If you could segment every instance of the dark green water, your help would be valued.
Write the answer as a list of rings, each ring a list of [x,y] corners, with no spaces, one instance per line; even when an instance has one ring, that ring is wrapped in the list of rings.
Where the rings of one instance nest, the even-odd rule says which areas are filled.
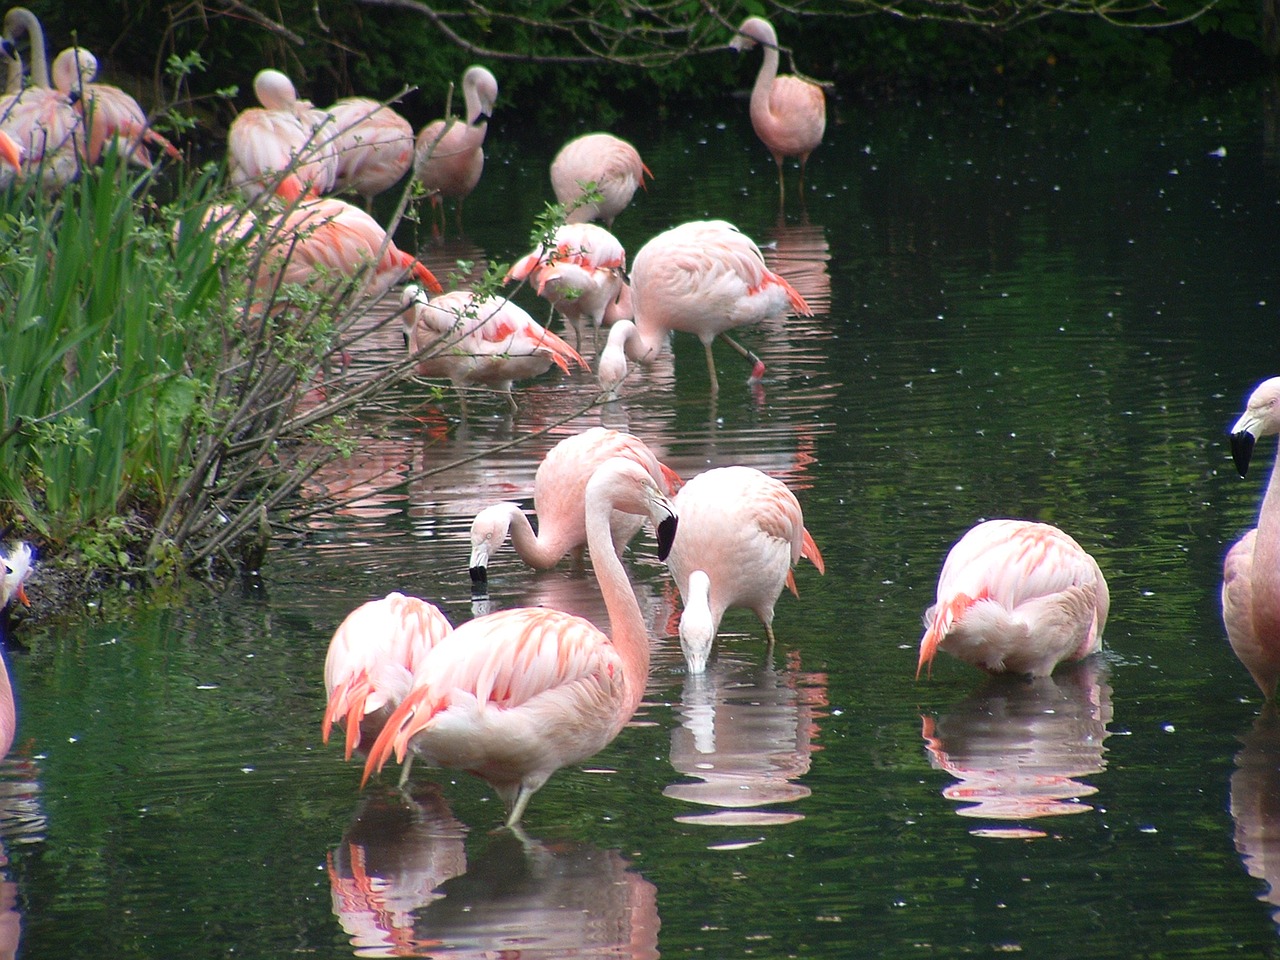
[[[819,309],[817,316],[743,333],[770,368],[762,391],[749,390],[737,355],[720,353],[721,397],[711,403],[700,344],[685,337],[611,409],[584,412],[527,445],[422,479],[415,473],[562,420],[591,395],[587,378],[548,379],[523,389],[519,414],[482,400],[462,430],[454,397],[427,403],[415,389],[368,415],[370,435],[358,458],[321,478],[329,490],[405,477],[396,494],[371,496],[273,551],[262,591],[233,590],[201,608],[19,635],[29,650],[9,656],[22,711],[0,821],[24,957],[524,956],[901,957],[976,955],[1226,957],[1280,956],[1267,885],[1280,829],[1280,728],[1262,721],[1258,692],[1227,646],[1218,608],[1221,554],[1255,518],[1271,450],[1247,481],[1232,470],[1224,435],[1256,381],[1280,372],[1277,170],[1261,98],[1241,93],[1187,102],[1153,99],[1087,107],[1043,101],[840,106],[810,170],[808,200],[778,216],[772,164],[736,104],[718,118],[677,116],[620,130],[637,144],[657,178],[615,226],[630,251],[672,223],[713,216],[734,220]],[[501,806],[476,779],[419,771],[412,805],[382,782],[359,792],[359,768],[320,741],[321,667],[331,631],[354,605],[397,588],[438,602],[455,622],[473,615],[465,538],[472,513],[489,500],[528,498],[536,461],[561,436],[600,422],[626,424],[686,476],[710,466],[744,462],[785,478],[798,493],[828,570],[798,569],[800,597],[780,600],[772,662],[752,616],[732,611],[706,678],[686,679],[673,633],[676,596],[647,539],[636,541],[630,572],[659,639],[647,699],[635,721],[603,754],[554,776],[529,807],[526,842],[495,832]],[[1104,655],[1046,681],[996,681],[945,657],[928,680],[913,679],[922,617],[947,548],[973,523],[990,516],[1028,516],[1060,524],[1095,554],[1112,588]],[[508,260],[525,251],[529,220],[551,196],[545,169],[561,139],[506,123],[491,128],[489,168],[466,210],[467,238],[428,251],[433,266],[458,257]],[[533,576],[507,551],[493,564],[489,607],[544,603],[601,616],[593,580],[568,568]]]

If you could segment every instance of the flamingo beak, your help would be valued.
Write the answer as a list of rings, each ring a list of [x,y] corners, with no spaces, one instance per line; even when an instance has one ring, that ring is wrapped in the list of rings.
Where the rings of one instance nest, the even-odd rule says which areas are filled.
[[[674,542],[678,525],[678,519],[674,512],[669,512],[667,516],[658,523],[656,529],[658,548],[658,560],[666,561]]]
[[[1231,444],[1233,460],[1241,478],[1246,476],[1256,441],[1255,436],[1246,429],[1242,429],[1231,434]]]

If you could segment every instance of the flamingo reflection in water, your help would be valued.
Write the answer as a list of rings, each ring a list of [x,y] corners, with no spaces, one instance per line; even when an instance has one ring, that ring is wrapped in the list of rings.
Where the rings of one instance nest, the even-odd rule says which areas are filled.
[[[831,309],[831,278],[827,265],[831,258],[829,246],[823,226],[811,223],[806,216],[797,222],[789,222],[781,214],[761,247],[766,264],[772,271],[785,278],[804,299],[816,316],[828,316]],[[800,318],[791,318],[788,322],[793,327]]]
[[[788,810],[763,809],[804,799],[812,792],[799,780],[809,771],[812,752],[822,748],[813,742],[819,731],[817,720],[826,704],[826,674],[801,672],[798,652],[789,652],[786,669],[778,670],[770,661],[758,666],[722,655],[702,673],[686,673],[679,709],[680,726],[671,733],[670,764],[688,780],[669,785],[663,792],[667,797],[714,808],[718,811],[677,816],[678,822],[718,825],[773,825],[800,821],[804,815]]]
[[[1258,893],[1258,899],[1270,904],[1272,920],[1280,927],[1280,717],[1274,704],[1268,703],[1241,740],[1243,745],[1235,758],[1235,770],[1230,777],[1230,811],[1234,824],[1234,844],[1249,875],[1266,882],[1266,889]]]
[[[329,862],[334,910],[360,956],[448,956],[458,958],[509,956],[606,956],[638,960],[658,958],[657,888],[634,870],[618,852],[571,840],[543,843],[517,830],[483,835],[481,850],[467,850],[465,828],[454,818],[439,793],[416,797],[408,809],[397,809],[395,799],[372,797],[360,810]]]
[[[943,790],[944,797],[965,804],[955,811],[964,817],[1017,822],[1043,817],[1083,813],[1093,808],[1080,800],[1097,792],[1097,788],[1076,778],[1104,771],[1106,729],[1112,718],[1111,692],[1105,668],[1095,659],[1062,666],[1050,677],[994,675],[975,693],[939,717],[924,716],[922,733],[930,764],[958,778]],[[975,834],[993,836],[1044,836],[1044,831],[1023,827],[997,827],[974,830]]]

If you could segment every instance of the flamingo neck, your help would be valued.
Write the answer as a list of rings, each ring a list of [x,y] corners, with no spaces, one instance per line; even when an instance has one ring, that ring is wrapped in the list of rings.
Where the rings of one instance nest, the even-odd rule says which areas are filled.
[[[643,694],[649,671],[650,655],[648,632],[635,594],[618,553],[614,549],[610,518],[613,512],[613,503],[606,492],[588,489],[586,505],[587,540],[592,566],[609,616],[612,634],[611,640],[623,660],[625,668],[624,681],[626,688],[619,715],[624,723],[637,709]]]
[[[542,523],[540,532],[534,531],[527,515],[514,504],[511,509],[511,520],[510,533],[513,546],[523,561],[535,569],[544,570],[553,568],[568,550],[568,546],[563,544],[553,529],[548,529],[551,525]]]
[[[43,28],[33,13],[23,7],[15,7],[10,10],[5,18],[5,31],[11,38],[15,28],[26,33],[29,37],[31,50],[31,77],[33,85],[48,89],[51,85]]]
[[[759,42],[763,53],[763,60],[754,85],[751,98],[753,105],[759,104],[760,108],[767,109],[772,88],[777,76],[779,61],[779,54],[776,44],[776,37],[771,36]]]
[[[1257,623],[1263,619],[1280,629],[1280,452],[1273,467],[1259,513],[1251,575],[1253,591],[1254,618]]]

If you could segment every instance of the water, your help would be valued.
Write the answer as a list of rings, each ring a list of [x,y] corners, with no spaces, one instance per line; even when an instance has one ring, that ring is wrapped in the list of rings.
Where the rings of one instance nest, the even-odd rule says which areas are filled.
[[[1191,101],[842,104],[809,173],[808,201],[778,216],[773,167],[739,111],[626,126],[657,178],[615,226],[628,249],[681,220],[725,216],[753,236],[816,307],[816,316],[742,334],[770,371],[757,391],[739,357],[718,347],[721,396],[710,400],[701,345],[687,337],[608,409],[587,409],[588,379],[547,378],[521,390],[518,414],[482,399],[460,427],[456,398],[408,386],[367,415],[360,455],[316,480],[329,493],[350,489],[353,503],[277,545],[261,591],[234,590],[198,608],[21,633],[28,650],[10,656],[21,708],[18,745],[0,772],[6,884],[0,890],[0,938],[18,932],[24,958],[314,955],[895,957],[1020,952],[1030,956],[1276,956],[1279,894],[1269,894],[1280,805],[1280,728],[1226,644],[1217,601],[1223,551],[1255,518],[1263,477],[1236,478],[1224,434],[1255,382],[1280,370],[1269,336],[1280,300],[1275,156],[1262,100],[1241,92]],[[646,700],[633,724],[602,754],[557,774],[532,802],[522,838],[495,832],[501,805],[475,778],[419,772],[412,803],[395,795],[391,778],[359,791],[359,767],[319,740],[324,649],[335,626],[356,603],[398,588],[438,602],[455,623],[485,609],[540,603],[603,618],[592,579],[568,566],[533,576],[507,550],[493,561],[488,601],[473,602],[466,567],[469,517],[492,498],[527,500],[537,459],[562,436],[601,422],[630,427],[682,473],[743,462],[784,478],[798,494],[828,569],[798,568],[799,597],[780,600],[772,659],[750,613],[730,612],[706,677],[685,677],[673,630],[679,602],[646,534],[635,542],[629,568],[657,642]],[[994,516],[1034,517],[1063,525],[1099,558],[1114,597],[1103,656],[1040,681],[990,679],[944,655],[928,679],[914,680],[920,623],[947,548],[976,520]],[[510,123],[493,127],[486,179],[466,208],[467,236],[427,250],[433,268],[457,259],[509,261],[526,251],[528,224],[550,195],[545,171],[558,142]],[[481,456],[497,443],[546,430],[521,446]]]

